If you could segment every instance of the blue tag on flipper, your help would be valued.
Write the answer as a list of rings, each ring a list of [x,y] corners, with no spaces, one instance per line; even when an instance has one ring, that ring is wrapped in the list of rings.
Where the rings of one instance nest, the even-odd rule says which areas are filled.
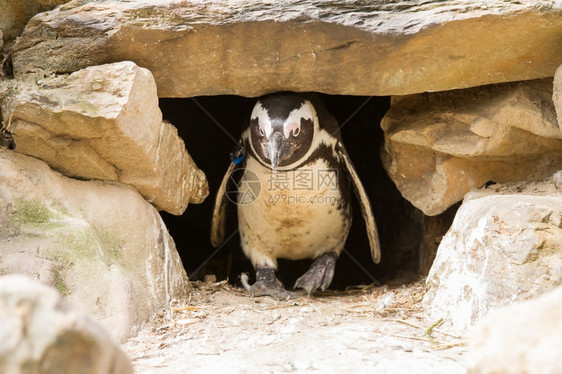
[[[234,158],[233,157],[232,162],[236,165],[240,164],[243,160],[244,159],[244,155],[242,154],[236,158]]]
[[[230,154],[230,158],[232,162],[236,165],[239,165],[244,159],[244,150],[241,145],[238,145]]]

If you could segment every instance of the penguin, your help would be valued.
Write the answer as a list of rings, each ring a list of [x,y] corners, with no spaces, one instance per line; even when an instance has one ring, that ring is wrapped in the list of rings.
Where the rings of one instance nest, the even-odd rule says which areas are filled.
[[[226,205],[235,191],[241,248],[254,266],[256,273],[256,282],[250,286],[246,277],[241,278],[243,285],[252,296],[268,295],[278,299],[288,299],[294,297],[294,293],[287,291],[276,276],[277,259],[299,260],[304,259],[314,259],[309,270],[295,281],[294,288],[303,288],[309,295],[319,289],[323,291],[330,285],[334,275],[336,261],[343,249],[352,223],[350,185],[352,185],[361,207],[373,261],[379,264],[381,254],[377,228],[368,197],[341,139],[338,123],[315,94],[285,92],[266,95],[258,99],[242,132],[239,151],[235,154],[218,190],[213,213],[211,228],[211,244],[217,248],[224,240]],[[242,175],[238,181],[232,181],[231,175]]]

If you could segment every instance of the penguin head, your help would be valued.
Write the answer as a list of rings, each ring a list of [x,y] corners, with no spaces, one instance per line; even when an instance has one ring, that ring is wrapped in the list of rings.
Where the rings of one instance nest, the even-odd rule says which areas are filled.
[[[255,154],[261,162],[274,170],[278,168],[289,168],[299,163],[310,151],[315,133],[319,129],[318,118],[314,105],[305,96],[293,93],[283,93],[265,96],[259,99],[253,109],[250,120],[249,137],[250,144]]]

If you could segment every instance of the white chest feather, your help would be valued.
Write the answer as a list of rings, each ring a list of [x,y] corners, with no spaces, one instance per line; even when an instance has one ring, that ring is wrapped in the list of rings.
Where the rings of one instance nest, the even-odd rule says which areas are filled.
[[[335,251],[339,253],[343,247],[351,224],[349,208],[349,204],[342,204],[342,199],[348,196],[342,197],[339,186],[338,169],[331,169],[326,162],[322,159],[293,171],[281,171],[275,172],[263,166],[249,156],[247,163],[248,172],[239,187],[238,220],[243,250],[255,265],[268,265],[276,268],[276,258],[297,259],[314,258],[326,252]],[[259,179],[260,190],[256,197],[252,185],[255,178]]]

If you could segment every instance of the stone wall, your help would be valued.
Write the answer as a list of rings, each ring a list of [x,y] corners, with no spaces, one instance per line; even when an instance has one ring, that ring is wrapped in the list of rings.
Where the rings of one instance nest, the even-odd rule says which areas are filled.
[[[0,213],[1,273],[24,273],[56,288],[72,305],[82,308],[100,320],[116,339],[123,340],[156,310],[189,287],[181,261],[156,209],[182,215],[190,203],[201,203],[209,193],[204,170],[198,169],[172,123],[163,122],[157,98],[232,94],[252,97],[283,90],[353,95],[393,95],[391,107],[381,123],[386,142],[380,152],[387,172],[405,199],[432,217],[465,199],[451,228],[441,243],[428,278],[427,310],[447,319],[450,326],[464,332],[490,309],[536,295],[560,284],[560,174],[555,171],[562,169],[562,42],[562,4],[558,1],[423,1],[325,3],[316,0],[283,2],[186,2],[178,0],[95,1],[75,0],[32,18],[16,41],[24,22],[35,12],[47,9],[37,0],[22,13],[14,1],[7,1],[1,24],[2,73],[0,77],[0,105],[3,123],[0,135]],[[466,193],[490,184],[484,196]],[[549,278],[529,276],[546,269]],[[525,190],[535,183],[543,186],[532,191]],[[14,138],[16,150],[6,150]],[[8,15],[19,22],[6,21]]]

